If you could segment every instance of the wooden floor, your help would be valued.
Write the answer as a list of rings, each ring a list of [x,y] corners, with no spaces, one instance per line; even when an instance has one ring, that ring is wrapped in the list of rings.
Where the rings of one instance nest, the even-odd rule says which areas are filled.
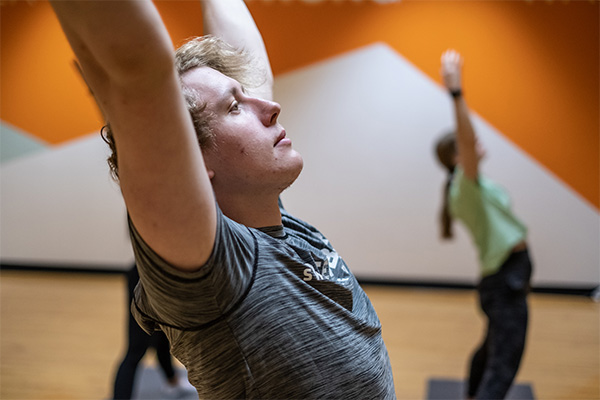
[[[0,355],[0,400],[25,399],[77,399],[109,399],[114,370],[124,348],[125,330],[125,282],[123,276],[48,272],[3,271],[0,275],[1,310]],[[382,321],[385,339],[392,362],[398,399],[425,399],[427,380],[433,377],[463,378],[468,357],[482,333],[483,327],[473,291],[413,289],[367,286],[366,290]],[[516,381],[531,383],[538,399],[600,399],[599,354],[600,305],[587,298],[571,296],[533,294],[530,301],[531,315],[527,349]],[[150,353],[145,361],[152,364],[154,359]]]

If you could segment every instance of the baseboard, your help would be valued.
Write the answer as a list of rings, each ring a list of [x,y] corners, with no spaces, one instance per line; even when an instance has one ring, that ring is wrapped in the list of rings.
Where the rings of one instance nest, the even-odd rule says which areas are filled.
[[[356,277],[361,285],[386,286],[407,287],[411,287],[427,289],[469,290],[475,290],[475,284],[457,281],[421,280],[403,280],[389,279],[385,280],[379,279],[373,279],[361,277]],[[574,286],[555,286],[537,285],[532,287],[531,291],[534,293],[541,293],[567,295],[585,296],[590,297],[594,295],[598,290],[598,285]]]
[[[0,266],[0,271],[20,271],[43,272],[79,273],[100,274],[124,274],[128,268],[111,265],[82,265],[78,264],[64,265],[65,264],[57,265],[39,265],[25,264],[3,263]]]
[[[8,270],[46,272],[81,273],[100,274],[123,274],[128,268],[103,265],[39,265],[23,264],[1,263],[0,270]],[[427,289],[470,290],[475,290],[475,285],[471,283],[456,281],[422,280],[414,280],[406,279],[402,280],[394,279],[377,279],[357,277],[358,281],[362,285],[382,286],[411,287]],[[586,296],[591,297],[599,290],[597,285],[579,286],[550,286],[540,285],[532,287],[532,292],[539,293],[566,295]]]

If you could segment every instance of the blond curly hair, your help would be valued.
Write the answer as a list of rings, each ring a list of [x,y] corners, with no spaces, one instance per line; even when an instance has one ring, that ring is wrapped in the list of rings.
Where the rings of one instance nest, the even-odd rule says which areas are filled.
[[[265,79],[265,75],[250,54],[241,49],[235,48],[219,38],[211,35],[192,38],[175,51],[175,67],[180,77],[190,70],[201,67],[210,67],[239,82],[244,86],[249,88],[261,86]],[[210,148],[214,143],[214,135],[210,126],[211,116],[206,110],[206,102],[200,100],[198,93],[182,84],[182,90],[188,110],[192,119],[200,148],[205,149]],[[101,130],[101,135],[104,141],[109,145],[111,152],[107,160],[113,177],[117,182],[119,178],[118,167],[117,146],[108,120],[106,124]]]

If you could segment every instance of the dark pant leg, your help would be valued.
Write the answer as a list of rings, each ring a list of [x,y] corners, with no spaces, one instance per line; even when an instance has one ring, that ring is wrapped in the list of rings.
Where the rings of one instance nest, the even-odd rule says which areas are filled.
[[[175,376],[175,371],[173,367],[172,358],[170,351],[170,345],[167,336],[161,331],[156,331],[152,336],[152,346],[155,348],[157,357],[160,365],[167,379],[169,380]]]
[[[471,359],[469,371],[469,377],[468,381],[467,394],[469,398],[474,398],[483,376],[487,362],[488,354],[489,328],[483,341],[480,345],[474,352]]]
[[[497,274],[483,279],[480,285],[480,298],[482,308],[489,320],[487,344],[487,361],[481,381],[476,393],[476,399],[503,399],[510,388],[518,370],[525,345],[528,317],[527,296],[529,289],[529,281],[531,274],[531,265],[527,251],[512,254]]]
[[[128,313],[128,346],[126,354],[119,367],[115,378],[113,399],[131,399],[135,376],[138,365],[151,343],[151,336],[146,333],[142,329],[137,323],[130,312],[130,308],[133,295],[133,291],[139,279],[135,265],[127,274],[128,292],[127,315]]]
[[[512,384],[518,370],[525,345],[527,322],[527,305],[514,305],[503,310],[499,310],[491,313],[490,328],[491,333],[488,346],[489,358],[481,383],[476,395],[476,399],[504,399]]]

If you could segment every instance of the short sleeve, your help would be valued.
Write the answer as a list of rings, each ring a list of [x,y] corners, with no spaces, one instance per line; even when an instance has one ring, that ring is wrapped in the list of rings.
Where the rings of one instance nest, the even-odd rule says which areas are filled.
[[[461,168],[457,168],[450,188],[449,201],[450,212],[453,217],[461,219],[467,225],[472,227],[476,226],[477,222],[483,211],[483,202],[481,189],[478,182],[465,177]]]
[[[152,323],[184,330],[197,329],[218,320],[240,301],[251,285],[254,274],[256,255],[256,241],[252,233],[248,228],[229,219],[222,214],[221,210],[217,207],[217,229],[214,247],[208,261],[195,272],[180,271],[169,264],[152,250],[141,237],[130,219],[129,224],[132,243],[140,278],[132,307],[137,321],[142,324],[145,330],[152,330]]]

